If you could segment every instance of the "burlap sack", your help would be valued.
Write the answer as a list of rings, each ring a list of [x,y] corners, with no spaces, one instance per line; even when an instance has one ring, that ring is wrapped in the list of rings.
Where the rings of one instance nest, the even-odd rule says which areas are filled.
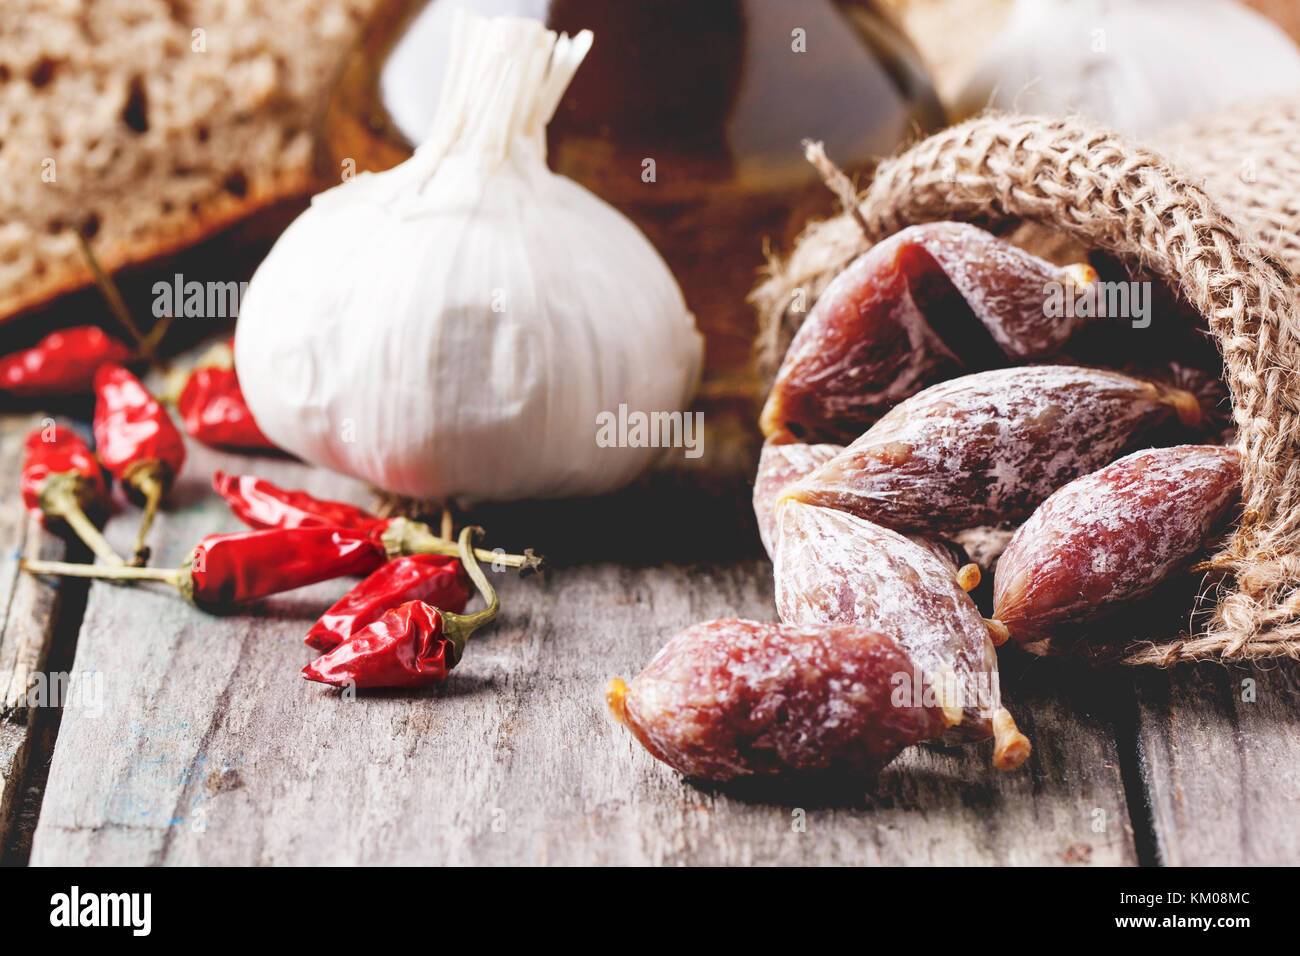
[[[1175,285],[1206,319],[1223,351],[1244,467],[1242,517],[1227,546],[1211,563],[1224,575],[1187,637],[1127,648],[1126,663],[1166,665],[1192,659],[1300,658],[1300,329],[1296,324],[1300,262],[1300,99],[1266,103],[1174,131],[1160,140],[1161,153],[1079,120],[989,115],[949,128],[883,164],[858,202],[862,226],[846,214],[810,226],[788,260],[772,264],[771,274],[753,293],[760,316],[760,361],[770,371],[806,313],[791,310],[799,288],[809,306],[839,270],[871,244],[913,224],[939,220],[965,220],[996,228],[1032,222],[1140,265]]]

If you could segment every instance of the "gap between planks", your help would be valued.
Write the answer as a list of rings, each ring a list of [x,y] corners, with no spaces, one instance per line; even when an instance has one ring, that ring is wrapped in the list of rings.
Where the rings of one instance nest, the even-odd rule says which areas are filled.
[[[35,811],[62,709],[51,705],[48,673],[67,669],[87,589],[75,585],[61,586],[20,573],[17,558],[26,552],[50,559],[83,559],[90,552],[79,546],[67,547],[60,538],[43,532],[39,522],[25,511],[20,492],[20,467],[23,443],[28,433],[42,422],[43,415],[5,415],[0,421],[0,608],[4,612],[0,622],[0,863],[24,863],[29,850],[35,822]]]
[[[956,753],[917,748],[888,769],[877,787],[816,793],[779,785],[722,788],[694,787],[653,761],[604,715],[598,694],[606,676],[634,673],[676,628],[712,616],[772,617],[770,567],[763,559],[678,545],[675,506],[646,519],[664,525],[639,561],[618,560],[639,542],[560,533],[577,526],[601,528],[619,519],[619,501],[556,505],[530,527],[516,506],[485,510],[487,528],[525,524],[523,543],[573,556],[587,550],[609,562],[560,568],[553,582],[506,581],[504,619],[477,642],[445,688],[421,695],[375,695],[348,702],[298,680],[295,672],[308,658],[300,635],[340,588],[322,584],[225,617],[202,615],[163,591],[94,584],[88,596],[75,667],[103,670],[106,691],[100,713],[65,713],[32,856],[36,863],[980,863],[1145,864],[1296,862],[1300,857],[1296,776],[1300,695],[1293,661],[1261,668],[1183,667],[1170,672],[1090,671],[1063,663],[1006,658],[1004,687],[1036,750],[1028,774],[1004,776],[989,770],[984,747]],[[203,534],[239,527],[207,490],[207,475],[218,465],[366,503],[369,495],[357,484],[288,461],[222,456],[191,445],[192,460],[170,511],[155,531],[160,563],[176,563]],[[15,789],[39,784],[40,736],[10,720],[23,743],[4,780],[12,816]],[[26,527],[14,518],[15,487],[5,494],[5,560],[13,565]],[[137,512],[126,508],[109,526],[115,543],[129,542]],[[53,597],[51,584],[18,581],[9,566],[7,606],[21,587]],[[10,443],[0,465],[14,486],[17,456]],[[62,544],[42,532],[41,553],[57,557]],[[1240,701],[1237,683],[1255,680],[1255,700]],[[29,760],[36,764],[19,783],[13,768]],[[47,615],[40,631],[47,647],[55,618]]]
[[[100,712],[64,714],[31,858],[37,864],[603,863],[608,864],[1137,863],[1109,711],[1110,685],[1097,673],[1063,682],[1054,663],[1028,662],[1011,687],[1013,706],[1037,745],[1029,772],[1004,775],[990,768],[988,745],[951,752],[917,748],[888,769],[874,790],[862,781],[830,790],[778,785],[695,787],[655,761],[605,713],[601,692],[608,676],[635,674],[673,631],[714,616],[773,617],[770,564],[763,558],[728,555],[687,564],[660,552],[650,562],[565,563],[549,582],[498,577],[504,611],[495,626],[475,636],[460,667],[443,687],[419,694],[369,694],[350,701],[296,676],[311,656],[300,636],[343,585],[326,583],[223,616],[204,615],[164,590],[92,583],[77,649],[77,667],[104,674]],[[357,484],[292,462],[223,456],[191,444],[191,461],[154,535],[159,565],[177,565],[189,547],[207,533],[239,527],[206,486],[213,467],[255,471],[277,481],[365,504],[369,495]],[[596,554],[636,553],[642,538],[610,524],[621,504],[616,500],[535,508],[531,543],[544,552],[572,553],[573,527],[596,529],[606,539],[586,542]],[[644,518],[671,531],[655,544],[689,560],[707,552],[704,540],[681,540],[720,503],[696,492]],[[118,546],[130,541],[134,516],[128,511],[109,523],[107,535]],[[490,543],[510,509],[484,509]]]

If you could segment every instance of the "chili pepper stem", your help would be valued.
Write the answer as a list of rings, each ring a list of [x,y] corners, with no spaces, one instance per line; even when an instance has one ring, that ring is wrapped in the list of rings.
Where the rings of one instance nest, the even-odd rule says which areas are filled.
[[[93,553],[111,566],[121,566],[126,563],[113,549],[99,530],[82,510],[74,505],[57,513]]]
[[[142,332],[133,320],[117,286],[102,268],[84,235],[77,229],[76,234],[82,251],[92,272],[95,281],[115,318],[134,340],[138,355],[151,363],[155,362],[157,348],[173,321],[174,315],[169,313],[156,322],[147,335]]]
[[[168,584],[184,594],[185,590],[182,581],[187,569],[163,569],[128,565],[108,566],[83,564],[57,561],[36,560],[24,558],[19,561],[20,568],[32,574],[38,574],[111,580],[135,580],[152,581]]]
[[[43,496],[42,505],[46,514],[63,520],[92,551],[109,565],[120,566],[126,562],[116,553],[73,496],[59,491],[52,491],[49,496]]]
[[[82,251],[92,272],[95,281],[117,321],[131,336],[139,349],[143,352],[145,337],[133,320],[118,289],[101,267],[87,240],[79,229],[76,234]]]
[[[392,518],[381,537],[390,557],[415,554],[460,555],[460,550],[456,543],[434,534],[428,525],[405,518]],[[542,570],[545,566],[545,559],[528,549],[522,554],[511,554],[475,548],[471,551],[478,559],[493,565],[501,565],[518,569],[525,574]]]
[[[476,560],[475,550],[469,545],[474,535],[482,533],[482,529],[474,526],[468,526],[461,531],[457,545],[462,564],[486,603],[486,608],[473,614],[464,615],[441,611],[444,624],[444,635],[452,644],[454,658],[448,662],[453,666],[459,661],[468,639],[475,630],[493,620],[498,614],[500,607],[499,597]]]
[[[135,543],[132,564],[136,566],[143,566],[149,558],[151,550],[145,543],[165,491],[165,486],[155,468],[141,468],[138,472],[128,477],[130,484],[145,500],[140,524]]]

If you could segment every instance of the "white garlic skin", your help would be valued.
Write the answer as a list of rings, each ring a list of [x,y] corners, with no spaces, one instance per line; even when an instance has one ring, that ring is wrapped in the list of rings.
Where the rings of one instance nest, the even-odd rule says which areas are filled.
[[[1300,51],[1286,33],[1266,18],[1232,0],[1017,0],[1003,33],[993,43],[956,102],[956,115],[968,116],[990,106],[1012,112],[1058,116],[1075,113],[1137,137],[1256,98],[1300,91]]]
[[[242,302],[234,352],[244,395],[260,428],[278,445],[305,460],[359,478],[399,495],[464,502],[595,495],[615,490],[640,474],[663,449],[597,446],[597,415],[627,404],[630,411],[686,411],[698,382],[704,344],[670,271],[645,237],[621,214],[572,181],[552,173],[527,143],[518,143],[497,169],[485,171],[468,157],[448,155],[413,204],[365,198],[391,172],[359,178],[325,193],[287,229],[257,271]],[[368,191],[350,199],[345,191],[360,187]]]

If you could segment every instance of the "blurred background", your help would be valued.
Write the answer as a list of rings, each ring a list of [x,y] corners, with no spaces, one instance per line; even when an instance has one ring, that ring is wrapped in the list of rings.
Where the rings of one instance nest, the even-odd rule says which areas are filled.
[[[594,29],[597,41],[549,129],[550,165],[596,192],[634,219],[670,263],[707,338],[707,395],[752,392],[753,312],[745,300],[767,256],[787,252],[806,221],[833,213],[833,200],[801,155],[803,138],[823,140],[830,157],[864,184],[879,158],[988,106],[1034,112],[1081,112],[1137,137],[1243,99],[1300,89],[1300,5],[1290,0],[586,0],[290,0],[279,2],[125,0],[70,9],[44,0],[6,0],[0,20],[0,353],[29,345],[54,326],[95,321],[114,327],[77,234],[121,287],[135,321],[147,327],[157,316],[156,281],[243,281],[309,195],[359,170],[387,168],[407,156],[435,113],[452,9],[534,16],[561,30]],[[164,348],[176,351],[229,330],[233,316],[176,320]],[[642,178],[646,158],[656,162],[653,183]]]

